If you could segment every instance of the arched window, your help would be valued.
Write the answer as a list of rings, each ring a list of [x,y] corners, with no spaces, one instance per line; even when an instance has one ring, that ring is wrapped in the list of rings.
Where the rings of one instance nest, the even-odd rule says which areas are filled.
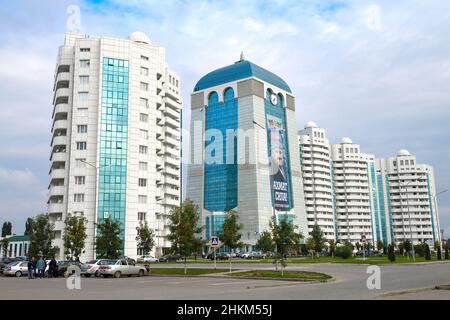
[[[224,101],[230,101],[234,99],[235,98],[234,93],[234,92],[233,88],[229,88],[231,87],[224,89]]]
[[[208,105],[217,104],[219,101],[219,97],[217,93],[217,92],[214,91],[210,93],[208,100]]]

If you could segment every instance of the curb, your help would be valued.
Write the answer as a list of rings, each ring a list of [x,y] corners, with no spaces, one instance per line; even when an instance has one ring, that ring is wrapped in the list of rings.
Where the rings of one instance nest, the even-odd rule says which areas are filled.
[[[375,298],[384,297],[389,297],[393,296],[419,292],[428,291],[432,290],[436,288],[436,286],[433,286],[429,287],[424,287],[409,289],[394,291],[387,292],[380,295]]]

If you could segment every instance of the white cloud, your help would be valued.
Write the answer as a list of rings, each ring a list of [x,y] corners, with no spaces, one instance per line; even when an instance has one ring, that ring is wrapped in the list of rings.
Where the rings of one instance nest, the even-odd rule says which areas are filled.
[[[380,30],[381,28],[381,8],[377,5],[371,5],[366,8],[365,12],[366,20],[366,26],[371,30]]]

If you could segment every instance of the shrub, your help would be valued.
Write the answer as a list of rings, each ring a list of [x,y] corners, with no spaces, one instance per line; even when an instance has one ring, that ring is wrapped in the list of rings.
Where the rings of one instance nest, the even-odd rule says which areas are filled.
[[[428,245],[428,244],[425,243],[424,246],[425,250],[424,248],[425,252],[425,260],[431,260],[431,254],[430,249]]]
[[[418,245],[414,245],[414,250],[416,255],[422,257],[426,256],[425,255],[425,251],[424,244],[416,244]]]
[[[388,247],[388,258],[391,262],[395,262],[396,259],[394,249],[394,245],[392,244],[391,243]]]
[[[336,248],[335,255],[344,259],[347,259],[351,257],[353,251],[352,246],[346,245],[342,246],[340,246]]]

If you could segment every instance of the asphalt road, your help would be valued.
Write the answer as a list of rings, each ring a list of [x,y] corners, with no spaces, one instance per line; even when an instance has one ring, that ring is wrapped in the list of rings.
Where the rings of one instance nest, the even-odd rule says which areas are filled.
[[[450,284],[450,263],[439,264],[391,265],[380,266],[381,274],[381,289],[368,290],[366,283],[368,277],[366,265],[330,264],[313,264],[289,265],[287,270],[301,270],[327,273],[333,276],[336,280],[325,283],[307,283],[286,281],[233,279],[202,277],[159,277],[155,276],[138,278],[107,279],[99,278],[81,278],[81,290],[69,290],[66,286],[66,279],[38,279],[30,280],[25,277],[19,278],[0,277],[0,299],[172,299],[191,299],[196,300],[211,299],[216,300],[239,299],[261,300],[290,299],[392,299],[398,297],[389,293],[420,288],[430,288],[440,284]],[[411,293],[399,295],[398,298],[425,299],[430,292],[435,299],[450,299],[449,291],[440,290],[438,291],[421,291],[417,294]],[[246,269],[271,269],[272,265],[262,264],[236,264],[233,268]],[[188,266],[192,268],[204,268],[210,266],[203,264]],[[165,265],[161,264],[160,267],[174,267],[183,265]],[[219,268],[228,268],[227,263],[219,266]]]

